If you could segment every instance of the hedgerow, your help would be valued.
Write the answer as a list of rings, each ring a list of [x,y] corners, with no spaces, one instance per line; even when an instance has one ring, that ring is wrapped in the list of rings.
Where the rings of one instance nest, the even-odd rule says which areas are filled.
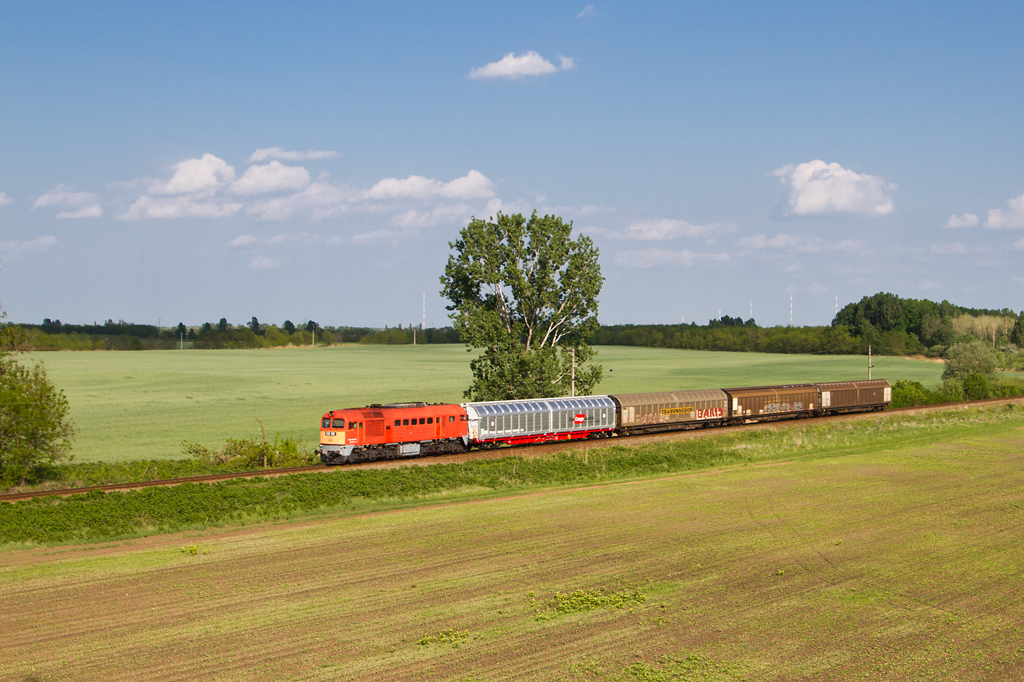
[[[50,497],[0,504],[0,542],[56,543],[99,540],[151,532],[171,532],[200,525],[228,523],[336,507],[358,498],[368,500],[401,500],[439,493],[470,489],[507,489],[613,479],[656,472],[685,470],[740,459],[709,439],[658,446],[655,451],[608,448],[582,456],[564,453],[548,458],[529,459],[517,457],[452,464],[305,474],[281,477],[230,480],[211,484],[195,483],[118,492],[97,491],[58,498]]]

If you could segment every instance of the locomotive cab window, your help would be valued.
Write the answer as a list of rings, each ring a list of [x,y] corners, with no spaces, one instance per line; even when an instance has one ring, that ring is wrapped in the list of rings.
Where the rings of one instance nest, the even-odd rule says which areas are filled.
[[[453,416],[449,416],[448,421],[450,423],[454,423],[455,419],[455,417]]]
[[[340,429],[345,427],[345,419],[334,419],[331,425],[332,428],[336,428]]]
[[[331,420],[328,418],[323,418],[322,421],[321,427],[324,428],[330,428]]]

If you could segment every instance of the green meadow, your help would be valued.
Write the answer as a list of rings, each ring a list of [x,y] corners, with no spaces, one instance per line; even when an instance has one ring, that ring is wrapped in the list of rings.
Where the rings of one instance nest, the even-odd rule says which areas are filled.
[[[469,355],[462,345],[374,346],[353,345],[311,349],[113,352],[34,352],[25,359],[43,362],[52,381],[67,394],[77,432],[73,451],[77,461],[113,461],[180,458],[182,440],[195,441],[212,448],[220,446],[226,439],[252,436],[258,432],[257,416],[262,419],[269,437],[278,432],[316,444],[318,418],[325,410],[398,401],[457,402],[470,382]],[[713,352],[624,347],[598,347],[598,361],[604,365],[605,378],[598,388],[603,394],[856,379],[868,377],[866,356],[819,356]],[[874,378],[913,379],[931,387],[939,381],[941,364],[893,357],[876,357]]]

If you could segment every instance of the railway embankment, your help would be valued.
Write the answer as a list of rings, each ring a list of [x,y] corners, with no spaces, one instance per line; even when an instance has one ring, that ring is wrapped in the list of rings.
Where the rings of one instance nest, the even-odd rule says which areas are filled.
[[[941,437],[956,438],[985,430],[1010,430],[1024,427],[1024,407],[1019,400],[980,404],[904,409],[885,413],[653,436],[557,446],[558,452],[544,451],[551,446],[488,452],[482,458],[415,462],[383,463],[309,471],[300,476],[266,476],[287,471],[257,472],[250,478],[202,481],[114,491],[97,490],[0,504],[0,543],[12,546],[100,541],[220,526],[237,526],[289,518],[347,514],[498,496],[524,491],[590,485],[807,458],[837,457],[871,449],[895,449]]]

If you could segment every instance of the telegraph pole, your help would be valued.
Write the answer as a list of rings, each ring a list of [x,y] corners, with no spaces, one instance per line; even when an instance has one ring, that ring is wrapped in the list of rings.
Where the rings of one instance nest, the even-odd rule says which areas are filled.
[[[872,370],[873,366],[872,361],[872,348],[869,344],[868,353],[868,380],[872,380]]]
[[[571,397],[575,397],[575,349],[574,347],[570,349],[571,357]]]

